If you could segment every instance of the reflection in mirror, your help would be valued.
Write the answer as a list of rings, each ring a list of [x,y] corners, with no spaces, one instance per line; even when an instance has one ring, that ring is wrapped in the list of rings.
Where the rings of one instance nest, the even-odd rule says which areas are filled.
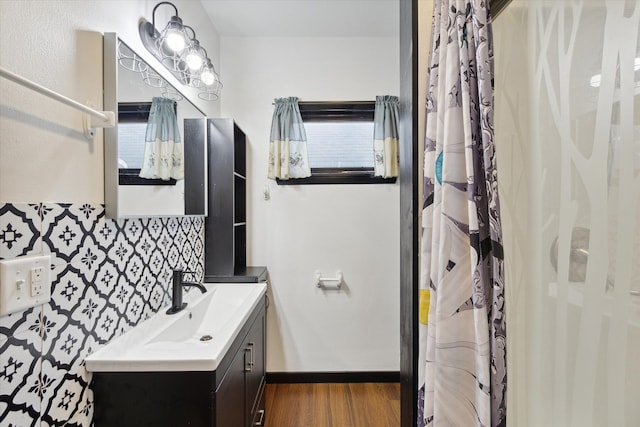
[[[105,106],[110,103],[115,105],[110,107],[117,111],[118,123],[116,128],[105,133],[105,199],[107,215],[114,218],[195,215],[206,215],[205,166],[204,141],[184,141],[184,119],[203,118],[204,114],[198,109],[172,84],[112,33],[104,35],[105,49]],[[160,104],[166,99],[170,100],[170,109],[177,120],[177,133],[170,138],[172,156],[168,158],[169,165],[184,161],[184,180],[181,173],[169,179],[149,179],[140,177],[140,171],[145,161],[145,140],[153,141],[148,145],[159,144],[146,134],[153,103]],[[147,162],[154,158],[147,153]],[[188,197],[190,202],[186,208]]]
[[[147,125],[152,104],[151,102],[118,102],[118,161],[119,185],[176,185],[176,179],[162,180],[140,178],[140,172],[144,160],[144,148],[141,149],[141,144],[144,146],[146,135]],[[174,103],[174,114],[177,114],[177,105]]]

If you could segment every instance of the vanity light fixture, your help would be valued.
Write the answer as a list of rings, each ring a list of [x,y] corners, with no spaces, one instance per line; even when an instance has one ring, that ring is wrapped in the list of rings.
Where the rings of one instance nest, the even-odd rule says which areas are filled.
[[[175,5],[170,2],[160,2],[153,9],[151,22],[142,19],[139,28],[140,36],[143,44],[148,51],[183,84],[198,89],[198,96],[202,99],[212,101],[218,99],[222,88],[222,84],[205,49],[200,44],[192,27],[183,24],[182,20],[178,15],[178,11]],[[155,13],[160,5],[168,5],[174,9],[174,13],[162,31],[158,31],[155,26],[156,22]]]

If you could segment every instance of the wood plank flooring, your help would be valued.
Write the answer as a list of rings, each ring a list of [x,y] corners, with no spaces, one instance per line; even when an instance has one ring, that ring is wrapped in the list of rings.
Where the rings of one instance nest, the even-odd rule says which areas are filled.
[[[400,423],[400,387],[398,383],[313,383],[309,384],[266,384],[266,421],[264,425],[268,427],[398,427]]]

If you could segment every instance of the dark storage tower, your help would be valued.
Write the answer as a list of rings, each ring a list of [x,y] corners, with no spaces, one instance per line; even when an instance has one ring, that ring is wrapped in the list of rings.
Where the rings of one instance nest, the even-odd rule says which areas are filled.
[[[208,155],[208,215],[205,221],[205,276],[232,276],[245,270],[246,264],[246,147],[246,136],[232,119],[207,119]]]
[[[267,280],[267,271],[265,267],[246,267],[246,135],[231,118],[220,118],[216,119],[185,119],[185,143],[192,138],[207,138],[207,168],[208,214],[205,220],[205,282],[257,282]]]

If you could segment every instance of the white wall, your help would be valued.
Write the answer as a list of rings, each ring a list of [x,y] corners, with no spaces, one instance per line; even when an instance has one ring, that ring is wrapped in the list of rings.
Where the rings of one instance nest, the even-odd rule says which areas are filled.
[[[279,186],[266,178],[269,137],[274,98],[292,96],[308,101],[374,100],[376,95],[399,94],[399,43],[397,38],[259,38],[221,37],[221,71],[225,76],[221,115],[234,118],[248,136],[248,264],[269,266],[271,304],[268,314],[268,372],[349,371],[391,371],[399,368],[399,185],[337,185]],[[315,269],[330,277],[339,269],[343,271],[347,287],[341,292],[321,291],[314,286],[313,277]],[[265,185],[270,186],[271,200],[263,201],[262,192]]]
[[[141,17],[151,21],[151,13],[156,1],[47,1],[24,1],[2,0],[0,4],[0,65],[16,73],[81,102],[90,101],[100,109],[102,104],[102,32],[117,32],[130,47],[143,55],[148,62],[154,61],[142,47],[138,32],[138,23]],[[39,202],[44,201],[104,203],[102,131],[98,132],[94,142],[88,142],[83,135],[81,113],[19,86],[5,79],[0,79],[0,202]],[[199,2],[180,0],[174,1],[183,20],[196,29],[198,38],[206,48],[215,65],[219,65],[218,50],[219,40]],[[206,103],[202,102],[198,105],[211,117],[219,114],[219,102]],[[163,5],[158,9],[157,17],[161,22],[172,9]]]

